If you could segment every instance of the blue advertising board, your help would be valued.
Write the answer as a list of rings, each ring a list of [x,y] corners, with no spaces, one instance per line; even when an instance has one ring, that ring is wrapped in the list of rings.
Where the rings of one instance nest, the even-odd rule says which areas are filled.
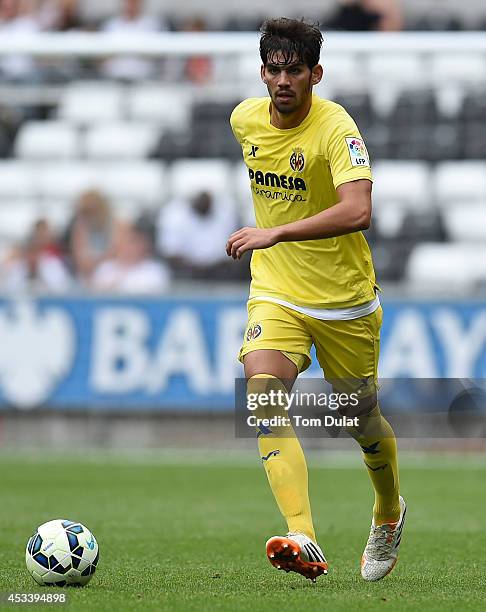
[[[233,407],[235,378],[242,376],[242,369],[236,358],[246,323],[246,307],[243,299],[213,299],[188,297],[183,299],[65,298],[46,297],[37,299],[0,299],[0,408],[15,407],[27,409],[43,406],[52,409],[136,410],[227,410]],[[405,377],[430,378],[486,378],[486,302],[385,301],[381,349],[380,376],[384,378]],[[320,371],[315,362],[306,376],[320,376]]]

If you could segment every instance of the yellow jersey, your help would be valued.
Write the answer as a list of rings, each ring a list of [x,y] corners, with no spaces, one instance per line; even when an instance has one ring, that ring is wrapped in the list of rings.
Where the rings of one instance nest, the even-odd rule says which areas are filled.
[[[360,179],[372,179],[369,158],[364,142],[354,121],[340,105],[313,95],[311,109],[300,125],[289,129],[276,128],[270,124],[270,98],[250,98],[239,104],[233,111],[230,121],[234,135],[242,147],[244,160],[248,170],[257,224],[261,228],[274,227],[312,216],[336,204],[338,200],[336,189],[342,184]],[[250,299],[261,297],[274,297],[303,307],[326,308],[347,308],[375,299],[375,277],[370,250],[361,231],[337,237],[315,240],[277,243],[274,247],[254,251],[252,255]]]

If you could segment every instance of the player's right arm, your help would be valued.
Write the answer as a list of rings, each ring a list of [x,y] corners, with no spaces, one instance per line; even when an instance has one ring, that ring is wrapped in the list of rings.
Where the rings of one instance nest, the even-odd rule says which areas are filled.
[[[371,218],[371,194],[372,184],[370,180],[360,179],[339,186],[337,190],[339,202],[333,206],[313,216],[290,223],[272,228],[255,228],[245,227],[235,232],[230,236],[226,248],[227,254],[235,259],[240,259],[243,254],[250,250],[269,248],[280,242],[287,242],[313,240],[334,237],[366,229],[369,227]]]

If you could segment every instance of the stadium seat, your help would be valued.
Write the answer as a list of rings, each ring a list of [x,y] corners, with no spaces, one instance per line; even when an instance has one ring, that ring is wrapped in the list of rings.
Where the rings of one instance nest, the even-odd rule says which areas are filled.
[[[400,127],[410,128],[412,126],[416,126],[419,128],[423,126],[429,126],[437,122],[438,118],[437,100],[434,92],[430,90],[420,90],[416,91],[404,91],[398,97],[389,117],[390,124],[395,128]]]
[[[60,232],[64,231],[73,215],[74,211],[74,201],[70,200],[52,200],[50,199],[39,203],[39,217],[45,218],[56,231]]]
[[[36,179],[39,189],[39,194],[43,200],[67,200],[73,202],[83,191],[96,188],[97,184],[95,173],[95,165],[84,162],[75,161],[71,162],[51,163],[38,164],[35,169]]]
[[[373,202],[377,209],[393,205],[408,209],[414,209],[423,210],[431,206],[429,182],[430,172],[427,163],[418,161],[379,161],[374,164],[373,171],[374,178],[373,195]]]
[[[34,166],[28,162],[12,160],[0,160],[0,200],[7,198],[31,198],[36,196],[37,188],[33,170]]]
[[[413,247],[413,244],[403,241],[394,239],[390,240],[381,240],[373,245],[373,262],[378,282],[389,281],[395,282],[403,279],[408,258]]]
[[[71,124],[59,121],[29,121],[22,125],[17,135],[14,146],[14,151],[17,157],[27,159],[70,159],[79,155],[79,134],[77,128]]]
[[[121,119],[123,114],[124,98],[124,91],[122,86],[104,81],[99,82],[75,83],[67,87],[63,92],[61,96],[58,112],[60,118],[66,120],[81,124],[87,124],[95,122],[108,121],[116,121]]]
[[[242,162],[235,163],[233,174],[233,183],[235,186],[235,194],[237,199],[238,209],[238,213],[241,221],[244,225],[255,226],[255,218],[248,171],[246,165]]]
[[[116,208],[118,201],[122,202],[133,201],[144,207],[157,207],[162,205],[168,197],[167,191],[167,181],[165,177],[165,165],[158,161],[147,161],[135,160],[127,162],[100,163],[96,165],[95,176],[97,186],[111,198],[113,207]]]
[[[357,55],[350,53],[331,53],[323,53],[321,62],[324,70],[324,77],[321,83],[316,88],[316,92],[319,94],[322,88],[328,88],[331,90],[352,91],[362,91],[363,87],[366,83],[364,77],[363,68],[360,60]]]
[[[446,287],[450,290],[454,288],[464,290],[473,289],[476,284],[483,282],[486,278],[486,245],[454,243],[456,244],[449,244],[423,243],[415,247],[409,259],[406,272],[407,279],[416,286],[430,289],[434,287]]]
[[[456,161],[452,162],[445,162],[438,165],[433,175],[432,182],[436,200],[439,206],[445,206],[452,205],[458,201],[481,202],[486,202],[486,162],[480,161]]]
[[[87,158],[116,159],[124,158],[133,159],[147,157],[153,152],[160,137],[159,129],[150,124],[130,123],[104,123],[90,126],[87,132],[85,142],[85,154]]]
[[[429,78],[427,66],[423,60],[418,54],[404,53],[375,53],[370,55],[365,63],[367,80],[371,90],[375,86],[379,86],[383,83],[392,84],[400,90],[407,89],[416,89],[426,87]]]
[[[377,160],[390,158],[391,133],[388,125],[382,121],[378,121],[367,127],[360,129],[365,141],[372,163]]]
[[[12,242],[18,242],[23,241],[31,230],[35,221],[39,218],[39,210],[37,200],[29,199],[24,200],[20,199],[15,201],[15,200],[9,202],[5,200],[0,205],[0,235],[3,240],[8,240]]]
[[[258,54],[256,53],[247,54],[239,55],[237,62],[236,73],[237,71],[237,81],[247,84],[258,85],[264,90],[264,86],[260,78],[260,68],[262,63]]]
[[[214,193],[227,194],[233,192],[233,184],[231,178],[231,169],[229,164],[223,160],[196,160],[186,159],[175,161],[169,172],[169,183],[171,192],[174,197],[180,197],[185,198],[190,197],[201,191],[206,190]]]
[[[486,111],[484,114],[485,119],[467,123],[461,137],[461,139],[464,151],[464,159],[486,159],[486,125],[485,121],[486,117]]]
[[[338,92],[333,98],[335,102],[343,106],[346,110],[353,118],[361,130],[364,130],[369,127],[373,120],[373,114],[371,102],[369,94],[366,92],[349,92],[342,95]]]
[[[192,97],[190,92],[187,88],[174,86],[164,86],[152,84],[132,86],[127,97],[128,116],[132,120],[138,122],[146,122],[175,130],[188,129]]]
[[[447,233],[451,240],[468,242],[477,241],[486,243],[486,199],[483,203],[477,204],[471,204],[467,201],[457,202],[444,211],[444,221]]]
[[[483,88],[477,91],[470,91],[463,99],[461,114],[462,120],[466,122],[484,122],[486,118],[486,90],[483,83]]]
[[[445,83],[469,86],[473,85],[476,86],[482,75],[486,74],[486,60],[480,53],[460,52],[455,53],[437,53],[432,56],[430,73],[429,76],[435,85],[440,86]]]

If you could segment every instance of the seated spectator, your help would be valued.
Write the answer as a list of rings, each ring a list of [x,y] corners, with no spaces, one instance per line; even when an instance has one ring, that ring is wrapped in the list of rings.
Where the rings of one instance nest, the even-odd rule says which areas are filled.
[[[325,20],[325,28],[330,29],[356,31],[400,31],[403,27],[403,20],[400,8],[396,0],[340,0],[340,5],[333,15],[329,18]]]
[[[10,36],[32,34],[38,33],[41,29],[36,10],[37,8],[35,0],[0,0],[0,35],[6,35]],[[26,55],[10,55],[0,57],[0,73],[4,78],[12,80],[25,81],[30,80],[36,76],[36,64],[32,58]]]
[[[186,79],[196,84],[206,84],[212,79],[213,68],[212,59],[208,56],[198,55],[189,57],[186,61],[184,71]],[[206,25],[203,19],[199,17],[195,17],[190,19],[184,24],[183,31],[190,32],[203,32],[207,30]]]
[[[167,29],[159,20],[152,16],[143,14],[143,0],[124,0],[123,10],[120,16],[109,19],[101,29],[107,33],[128,35],[142,33],[156,32],[162,29]],[[154,62],[149,60],[138,57],[125,57],[114,58],[109,60],[104,63],[102,71],[104,75],[110,78],[131,81],[147,79],[154,74]]]
[[[14,292],[29,291],[44,291],[56,293],[64,292],[71,288],[72,282],[69,274],[61,259],[61,250],[53,235],[50,227],[46,220],[40,219],[35,224],[25,243],[14,249],[14,250],[3,264],[1,273],[2,285],[5,290]]]
[[[130,294],[158,294],[167,290],[171,278],[167,268],[160,262],[154,259],[153,252],[153,242],[145,223],[141,221],[133,225],[129,224],[118,228],[114,257],[103,262],[96,268],[91,281],[91,288],[96,291]]]
[[[79,10],[79,0],[45,0],[41,5],[39,9],[39,19],[43,29],[63,32],[73,30],[83,29],[83,24],[80,17]]]
[[[76,277],[82,282],[88,282],[95,268],[103,261],[113,255],[113,245],[116,223],[112,215],[108,201],[101,193],[95,190],[91,190],[82,194],[77,203],[73,218],[68,227],[65,241],[71,266]]]
[[[226,242],[230,233],[236,229],[237,225],[234,203],[226,199],[216,198],[208,192],[200,192],[189,202],[181,200],[175,200],[169,203],[160,213],[158,223],[158,248],[163,255],[168,258],[175,269],[183,276],[188,276],[194,278],[209,278],[220,272],[221,267],[226,267],[228,262],[225,249]]]

